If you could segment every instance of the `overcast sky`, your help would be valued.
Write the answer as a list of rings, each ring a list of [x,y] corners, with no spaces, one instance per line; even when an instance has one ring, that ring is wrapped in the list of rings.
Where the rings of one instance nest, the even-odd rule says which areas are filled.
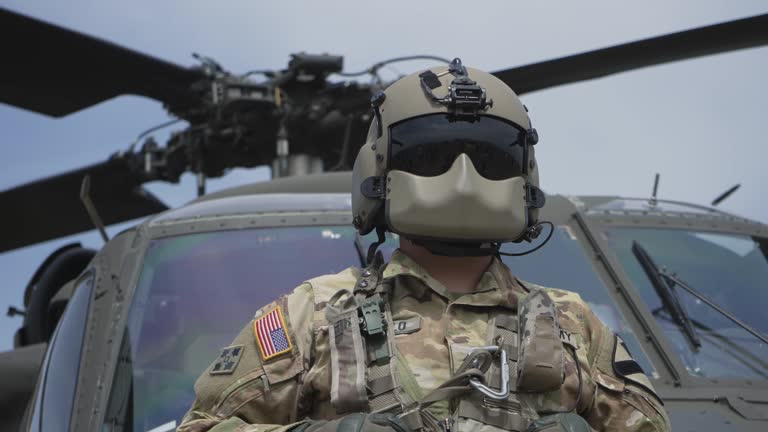
[[[343,54],[347,71],[360,70],[379,60],[410,54],[429,54],[462,58],[465,64],[491,71],[709,24],[768,12],[765,1],[728,1],[714,0],[619,2],[553,1],[379,1],[200,1],[196,0],[108,2],[96,0],[71,0],[64,2],[4,0],[2,6],[186,66],[193,65],[192,51],[212,57],[232,72],[284,68],[292,52]],[[728,187],[740,182],[743,188],[721,206],[725,210],[768,223],[768,202],[765,198],[767,147],[764,129],[768,107],[768,48],[758,48],[651,68],[525,95],[523,99],[542,138],[537,148],[543,188],[547,193],[640,196],[650,195],[654,173],[661,172],[660,197],[706,204]],[[126,148],[140,132],[169,118],[158,102],[126,95],[59,120],[0,104],[0,133],[5,154],[0,175],[0,190],[102,160],[117,150]],[[35,269],[51,251],[72,240],[100,248],[100,239],[92,233],[0,254],[0,313],[10,305],[21,306],[24,287]],[[194,180],[188,175],[180,186],[150,184],[148,188],[170,205],[180,205],[194,197]],[[209,191],[269,176],[267,169],[240,170],[223,179],[209,182]],[[0,316],[0,351],[12,348],[12,336],[22,319]],[[390,79],[425,65],[404,62],[387,71]],[[50,65],[51,74],[67,65]],[[4,59],[2,67],[14,67]]]

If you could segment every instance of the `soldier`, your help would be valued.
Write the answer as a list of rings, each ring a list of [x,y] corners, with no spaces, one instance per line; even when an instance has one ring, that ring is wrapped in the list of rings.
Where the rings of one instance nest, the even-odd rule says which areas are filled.
[[[653,386],[618,338],[593,313],[577,293],[545,288],[517,279],[499,258],[499,244],[533,240],[543,229],[537,213],[544,204],[533,147],[539,139],[525,108],[511,89],[490,74],[463,66],[458,58],[448,67],[438,67],[402,78],[371,100],[375,116],[354,166],[352,200],[354,225],[362,235],[376,230],[379,240],[368,252],[368,267],[319,277],[303,283],[291,293],[262,308],[196,382],[196,399],[178,431],[385,432],[591,430],[668,431],[669,421]],[[387,230],[400,235],[400,247],[386,264],[375,251]]]

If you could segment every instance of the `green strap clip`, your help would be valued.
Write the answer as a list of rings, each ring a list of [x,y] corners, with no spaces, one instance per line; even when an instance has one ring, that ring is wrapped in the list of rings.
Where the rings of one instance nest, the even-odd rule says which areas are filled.
[[[385,322],[381,308],[381,300],[379,296],[373,296],[361,304],[361,309],[363,321],[363,331],[369,335],[373,336],[381,334],[385,334],[386,327],[385,326]]]
[[[382,305],[383,301],[380,296],[375,295],[364,301],[360,306],[361,322],[361,332],[365,336],[368,347],[373,353],[376,363],[381,365],[389,362],[390,355],[387,342],[387,335],[386,331],[387,327],[385,316],[382,310]]]

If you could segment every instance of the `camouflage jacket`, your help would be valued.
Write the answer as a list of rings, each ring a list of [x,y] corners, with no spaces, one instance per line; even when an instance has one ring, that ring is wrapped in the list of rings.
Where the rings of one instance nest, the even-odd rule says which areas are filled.
[[[351,268],[337,274],[318,277],[302,284],[291,293],[260,309],[256,316],[200,377],[195,385],[196,399],[177,430],[182,432],[284,431],[305,419],[329,419],[340,417],[331,403],[331,360],[328,325],[324,312],[327,302],[337,291],[354,287],[360,275],[360,269]],[[382,273],[383,280],[393,280],[390,304],[393,321],[404,329],[394,336],[401,388],[414,400],[418,400],[449,378],[456,367],[455,352],[457,347],[486,345],[490,316],[501,310],[515,312],[520,298],[536,285],[518,281],[501,261],[495,260],[483,275],[475,292],[464,295],[453,294],[402,252],[396,251]],[[582,377],[582,395],[578,398],[579,379],[572,355],[564,356],[565,379],[557,390],[525,395],[535,410],[542,414],[578,404],[577,410],[595,430],[618,431],[668,431],[669,423],[666,413],[647,378],[622,376],[615,371],[617,338],[593,313],[579,295],[568,291],[546,288],[555,305],[560,328],[573,339]],[[285,330],[286,338],[272,339],[272,344],[260,342],[259,333],[270,320],[277,331]],[[430,409],[439,419],[448,415],[448,402],[435,404]],[[624,363],[632,360],[625,354]]]

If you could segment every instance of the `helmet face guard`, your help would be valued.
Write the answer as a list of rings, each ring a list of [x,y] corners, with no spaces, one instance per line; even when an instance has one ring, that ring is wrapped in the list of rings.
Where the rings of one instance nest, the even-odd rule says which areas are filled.
[[[442,240],[475,243],[515,241],[528,226],[528,215],[526,209],[526,180],[519,176],[497,181],[490,180],[479,174],[469,156],[461,153],[445,173],[432,177],[422,177],[403,171],[393,170],[388,173],[387,182],[388,193],[385,204],[385,213],[387,225],[392,231],[410,238]]]

